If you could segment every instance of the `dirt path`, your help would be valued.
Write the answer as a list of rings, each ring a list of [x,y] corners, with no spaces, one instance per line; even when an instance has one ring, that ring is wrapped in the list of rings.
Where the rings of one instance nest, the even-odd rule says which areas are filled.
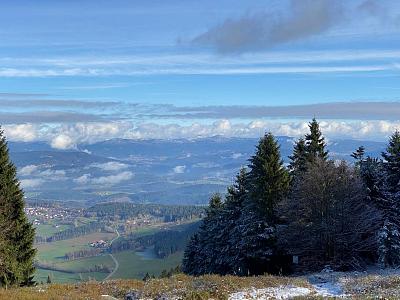
[[[111,257],[115,264],[115,266],[113,270],[103,281],[109,280],[115,273],[118,269],[119,267],[119,263],[115,257],[110,252],[109,256]],[[119,238],[121,236],[116,228],[117,237],[115,237],[112,241],[111,239],[110,246],[111,246],[113,242]]]

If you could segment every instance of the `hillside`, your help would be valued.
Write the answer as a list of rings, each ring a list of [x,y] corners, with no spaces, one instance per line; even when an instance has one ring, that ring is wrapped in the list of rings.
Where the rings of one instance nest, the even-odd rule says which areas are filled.
[[[7,299],[23,300],[32,299],[38,300],[61,299],[165,299],[227,299],[231,300],[254,299],[323,299],[339,297],[343,299],[398,299],[400,287],[399,277],[395,270],[385,272],[377,270],[369,273],[324,273],[314,274],[307,277],[278,277],[270,276],[248,277],[221,276],[211,275],[196,277],[192,277],[184,275],[177,275],[170,278],[158,279],[152,279],[147,281],[133,280],[115,280],[103,282],[92,281],[79,284],[47,284],[29,288],[17,288],[6,290],[0,290],[0,299]]]

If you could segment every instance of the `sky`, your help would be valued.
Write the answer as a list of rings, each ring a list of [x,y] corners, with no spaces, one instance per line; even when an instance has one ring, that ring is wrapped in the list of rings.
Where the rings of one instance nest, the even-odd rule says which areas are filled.
[[[146,139],[151,138],[193,138],[217,135],[251,137],[270,131],[278,135],[299,136],[307,132],[307,122],[315,116],[320,122],[322,129],[328,138],[348,138],[384,141],[394,130],[400,129],[400,1],[392,0],[219,0],[186,1],[86,0],[55,1],[51,0],[3,0],[0,4],[0,121],[9,139],[15,141],[45,141],[57,149],[72,149],[83,143],[89,143],[114,138]]]

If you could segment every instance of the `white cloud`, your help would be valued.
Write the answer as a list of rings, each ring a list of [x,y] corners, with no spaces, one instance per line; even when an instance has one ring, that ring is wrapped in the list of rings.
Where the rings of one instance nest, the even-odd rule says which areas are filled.
[[[126,171],[114,175],[97,177],[93,177],[89,174],[85,174],[73,180],[77,183],[82,185],[86,184],[101,185],[113,185],[132,179],[134,175],[132,172]]]
[[[53,181],[62,180],[66,179],[66,171],[64,170],[56,170],[49,169],[42,171],[37,174],[38,177],[43,177],[49,180]]]
[[[35,172],[38,171],[39,167],[40,166],[34,165],[29,165],[25,166],[18,171],[19,175],[23,176],[27,176],[31,175]]]
[[[20,181],[21,185],[24,189],[30,189],[38,187],[42,185],[45,181],[41,179],[24,179]]]
[[[32,124],[19,124],[15,125],[5,125],[4,127],[5,135],[11,140],[16,140],[20,141],[27,142],[33,141],[38,138],[38,133],[40,129],[39,127]]]
[[[125,164],[118,162],[109,162],[105,163],[96,163],[91,165],[91,167],[97,168],[101,169],[105,171],[119,171],[128,168],[129,166]]]
[[[69,136],[61,133],[52,139],[51,144],[52,147],[56,149],[60,149],[62,150],[75,148],[76,146],[75,142],[72,137]]]
[[[106,176],[95,178],[94,177],[91,181],[92,183],[98,185],[113,185],[118,184],[124,181],[131,180],[129,179],[133,178],[133,173],[128,171],[114,175]]]
[[[92,143],[114,138],[139,139],[149,139],[198,138],[219,135],[227,137],[258,137],[269,131],[276,135],[282,135],[296,137],[303,135],[308,131],[308,120],[285,121],[279,120],[266,120],[258,119],[248,122],[235,122],[231,120],[222,119],[211,123],[205,120],[201,123],[197,122],[183,125],[171,123],[163,124],[151,123],[117,122],[91,123],[79,123],[71,125],[45,126],[35,127],[28,126],[29,134],[36,137],[35,141],[46,141],[55,149],[74,149],[80,144]],[[323,134],[330,138],[350,138],[374,140],[385,140],[391,133],[400,128],[400,121],[373,121],[356,121],[322,120],[320,123]],[[21,134],[8,136],[10,141],[26,141],[25,135]],[[120,169],[125,167],[117,164],[101,167],[111,169]],[[12,129],[12,125],[8,125],[8,130]]]
[[[81,176],[75,179],[74,178],[74,182],[75,182],[81,185],[87,184],[90,180],[91,176],[90,174],[85,174]]]
[[[173,172],[177,174],[181,174],[185,172],[186,168],[186,166],[184,165],[179,165],[173,168]]]

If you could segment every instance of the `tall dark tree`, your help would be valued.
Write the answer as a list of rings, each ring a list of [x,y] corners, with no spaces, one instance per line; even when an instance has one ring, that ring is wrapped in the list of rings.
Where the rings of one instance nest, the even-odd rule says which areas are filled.
[[[5,271],[0,276],[0,283],[5,286],[10,285],[29,285],[33,284],[33,274],[35,269],[33,261],[36,251],[33,246],[35,232],[33,226],[28,220],[24,212],[24,195],[17,178],[16,168],[10,160],[8,146],[2,130],[0,130],[0,196],[1,218],[10,226],[5,235],[2,235],[6,249],[7,257],[0,258],[0,261],[6,261],[8,266]]]
[[[279,146],[274,136],[270,133],[267,133],[258,143],[255,155],[250,160],[248,179],[248,183],[249,195],[246,202],[247,208],[259,212],[262,217],[268,222],[275,222],[275,212],[277,205],[287,193],[289,186],[289,177],[287,169],[285,168],[282,160],[280,154]]]
[[[198,231],[191,239],[186,249],[182,265],[183,272],[193,275],[198,275],[210,273],[216,273],[217,264],[215,263],[219,256],[219,250],[217,246],[217,237],[220,233],[220,216],[223,205],[221,197],[219,194],[214,194],[210,199],[208,208],[206,214]]]
[[[365,147],[363,146],[361,146],[355,150],[351,155],[352,159],[353,157],[355,161],[355,167],[359,169],[361,165],[365,158]]]
[[[281,202],[287,193],[289,186],[289,176],[281,158],[278,144],[272,134],[268,132],[259,142],[254,156],[250,159],[249,172],[247,178],[248,193],[243,203],[243,212],[238,224],[238,232],[240,233],[241,239],[237,247],[237,255],[236,259],[238,266],[238,273],[243,275],[252,274],[262,274],[266,272],[275,272],[276,268],[272,259],[276,249],[276,230],[275,226],[277,205]]]
[[[324,137],[323,137],[318,123],[314,117],[309,124],[309,128],[310,132],[305,136],[307,159],[310,163],[317,158],[325,160],[329,159],[328,158],[328,152],[326,149],[326,143]]]
[[[216,263],[219,265],[219,274],[236,274],[238,268],[236,259],[237,251],[237,246],[243,238],[238,230],[238,221],[241,216],[243,208],[243,202],[247,193],[247,172],[245,168],[241,168],[236,178],[235,182],[232,186],[228,187],[223,209],[221,213],[221,217],[220,234],[218,238],[218,247],[221,254]]]
[[[297,182],[291,201],[288,201],[286,209],[289,216],[289,224],[281,238],[288,240],[288,248],[295,254],[301,256],[301,263],[306,269],[317,270],[327,264],[340,268],[347,268],[357,266],[362,263],[364,258],[377,248],[375,235],[370,233],[378,230],[379,215],[375,207],[365,202],[364,189],[360,178],[354,171],[343,162],[338,167],[331,161],[326,161],[319,159],[309,166],[301,181]]]
[[[390,137],[386,152],[381,153],[384,160],[383,165],[385,178],[384,193],[384,198],[381,205],[384,219],[382,229],[379,233],[379,239],[380,243],[379,252],[379,261],[384,266],[400,266],[400,133],[397,131]]]
[[[289,157],[290,161],[289,165],[289,169],[292,175],[295,176],[298,174],[304,173],[306,171],[307,155],[307,150],[304,138],[300,138],[296,143],[293,149],[293,154]]]

